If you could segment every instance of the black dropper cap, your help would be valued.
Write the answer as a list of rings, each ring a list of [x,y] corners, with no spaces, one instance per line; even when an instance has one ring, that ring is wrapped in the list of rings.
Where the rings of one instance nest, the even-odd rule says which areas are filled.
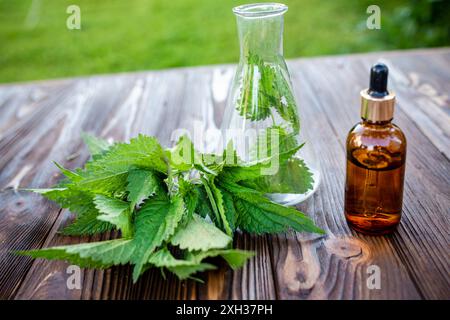
[[[368,92],[369,95],[375,98],[381,98],[388,95],[389,93],[387,89],[388,75],[388,67],[384,64],[378,63],[373,65],[371,69],[370,76],[370,84]]]

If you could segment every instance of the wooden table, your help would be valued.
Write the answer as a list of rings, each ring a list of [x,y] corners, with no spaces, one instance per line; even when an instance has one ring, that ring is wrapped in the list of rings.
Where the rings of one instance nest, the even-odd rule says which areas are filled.
[[[233,272],[225,266],[203,275],[204,284],[191,281],[181,282],[171,275],[164,281],[158,270],[147,272],[136,285],[132,285],[131,266],[119,267],[108,270],[83,270],[82,289],[69,290],[66,285],[66,263],[31,259],[14,255],[10,251],[81,242],[88,239],[62,237],[56,233],[72,216],[38,195],[17,191],[17,187],[49,187],[60,179],[54,160],[70,168],[82,166],[89,156],[80,139],[80,130],[123,141],[140,133],[157,136],[165,145],[171,144],[171,132],[177,128],[192,129],[201,122],[205,129],[218,127],[221,121],[228,89],[235,67],[227,65],[77,78],[0,86],[0,297],[14,299],[179,299],[450,299],[449,248],[450,168],[450,49],[442,49],[390,52],[291,60],[289,64],[302,116],[308,124],[310,139],[317,152],[324,177],[317,193],[299,208],[310,215],[327,233],[326,237],[292,233],[273,236],[256,236],[237,234],[236,247],[257,251],[257,256],[239,271]],[[368,85],[369,67],[380,58],[390,66],[390,88],[396,91],[398,102],[394,120],[404,131],[408,140],[408,156],[402,220],[397,232],[389,236],[365,236],[349,230],[343,215],[343,192],[345,169],[344,143],[347,132],[359,118],[359,91]],[[381,289],[369,289],[366,282],[372,271],[371,264],[380,267]],[[106,239],[109,234],[88,240]]]

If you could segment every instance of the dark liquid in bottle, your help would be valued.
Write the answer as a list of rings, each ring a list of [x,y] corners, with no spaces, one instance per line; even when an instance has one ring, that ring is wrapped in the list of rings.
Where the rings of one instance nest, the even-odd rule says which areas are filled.
[[[403,184],[405,165],[404,158],[388,152],[385,148],[377,148],[374,150],[358,149],[350,150],[347,159],[347,173],[345,199],[345,215],[348,223],[355,229],[364,233],[373,234],[384,234],[393,231],[400,222],[402,207]]]

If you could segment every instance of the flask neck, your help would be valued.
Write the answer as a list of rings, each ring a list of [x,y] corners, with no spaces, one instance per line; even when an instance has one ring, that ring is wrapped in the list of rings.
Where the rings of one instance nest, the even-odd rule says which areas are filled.
[[[283,27],[284,21],[283,16],[287,9],[287,6],[276,4],[257,4],[237,7],[233,10],[237,18],[237,23],[240,45],[240,56],[241,62],[245,62],[249,54],[256,55],[266,62],[278,62],[283,55]]]

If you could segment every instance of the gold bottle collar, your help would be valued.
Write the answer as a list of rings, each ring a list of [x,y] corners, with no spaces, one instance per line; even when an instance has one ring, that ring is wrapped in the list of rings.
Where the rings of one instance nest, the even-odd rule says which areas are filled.
[[[381,98],[377,98],[373,97],[368,94],[368,89],[365,89],[360,92],[361,98],[361,117],[368,121],[375,122],[388,121],[392,120],[394,112],[395,99],[395,95],[392,91],[388,95]]]

